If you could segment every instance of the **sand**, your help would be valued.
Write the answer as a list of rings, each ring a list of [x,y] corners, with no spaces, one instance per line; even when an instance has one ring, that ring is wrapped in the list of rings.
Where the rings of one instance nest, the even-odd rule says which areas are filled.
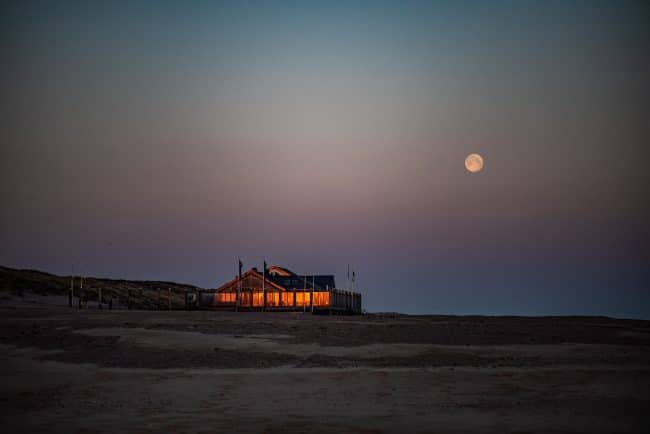
[[[414,317],[394,315],[354,317],[218,312],[75,311],[64,307],[12,302],[0,305],[0,403],[2,432],[235,432],[250,433],[313,432],[317,433],[448,432],[645,432],[645,417],[650,407],[650,323],[593,317],[560,318]]]

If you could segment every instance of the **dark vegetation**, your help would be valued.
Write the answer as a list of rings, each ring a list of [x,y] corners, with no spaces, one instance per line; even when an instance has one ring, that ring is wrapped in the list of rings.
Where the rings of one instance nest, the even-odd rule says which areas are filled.
[[[198,290],[196,286],[163,281],[140,281],[87,277],[83,277],[83,291],[80,290],[81,277],[75,275],[74,284],[75,302],[80,294],[84,300],[97,302],[101,288],[102,298],[106,304],[111,297],[115,304],[136,309],[159,309],[168,307],[168,298],[171,292],[171,309],[181,309],[185,307],[185,293],[189,290]],[[71,276],[60,276],[35,270],[21,270],[0,266],[0,290],[15,296],[22,296],[28,293],[43,295],[49,295],[68,296],[71,285]]]

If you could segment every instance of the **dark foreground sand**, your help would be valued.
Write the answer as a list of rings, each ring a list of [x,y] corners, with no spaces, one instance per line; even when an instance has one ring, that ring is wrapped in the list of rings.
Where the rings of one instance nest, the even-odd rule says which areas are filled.
[[[645,432],[650,408],[650,322],[589,317],[533,318],[499,317],[316,316],[292,313],[177,312],[73,310],[64,307],[4,302],[0,308],[0,432],[249,432],[253,433],[316,432],[382,433],[475,432]]]

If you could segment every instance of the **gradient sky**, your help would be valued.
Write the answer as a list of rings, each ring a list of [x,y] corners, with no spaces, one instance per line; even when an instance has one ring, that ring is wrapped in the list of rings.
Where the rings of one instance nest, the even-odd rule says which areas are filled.
[[[320,1],[272,2],[4,1],[0,13],[0,265],[69,274],[73,265],[84,274],[118,278],[172,280],[213,288],[236,275],[238,256],[246,266],[261,266],[263,258],[301,273],[336,273],[338,287],[345,286],[346,263],[354,264],[367,310],[416,313],[503,314],[590,314],[650,318],[650,162],[650,9],[645,2],[514,2]],[[482,173],[470,174],[462,166],[466,154],[480,152],[487,162]]]

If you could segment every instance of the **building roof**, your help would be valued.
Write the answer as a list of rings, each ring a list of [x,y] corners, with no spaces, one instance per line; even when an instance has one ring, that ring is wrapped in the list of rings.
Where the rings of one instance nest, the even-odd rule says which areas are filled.
[[[335,289],[335,282],[334,275],[299,275],[286,268],[275,265],[268,267],[267,274],[269,280],[289,290],[311,289],[320,290]]]
[[[267,270],[268,274],[273,275],[281,276],[285,277],[293,275],[294,273],[287,269],[282,267],[273,265],[273,266],[268,267]]]
[[[299,290],[312,290],[312,285],[314,290],[319,291],[323,291],[336,288],[334,275],[298,275],[283,267],[275,266],[270,266],[264,274],[264,280],[269,287],[282,290],[294,291]],[[242,274],[242,281],[250,277],[255,278],[260,280],[260,286],[263,274],[254,267]],[[236,277],[218,288],[217,291],[229,291],[238,282],[238,278]]]
[[[294,275],[290,276],[276,276],[270,275],[268,279],[281,286],[289,290],[312,289],[312,284],[315,290],[323,290],[335,288],[335,281],[333,275],[316,275],[312,276],[308,275]]]

